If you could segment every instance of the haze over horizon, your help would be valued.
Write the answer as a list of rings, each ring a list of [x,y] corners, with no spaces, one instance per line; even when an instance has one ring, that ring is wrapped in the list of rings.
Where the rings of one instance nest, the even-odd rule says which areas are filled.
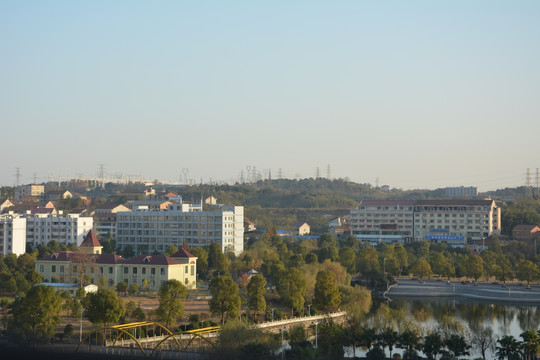
[[[527,168],[534,184],[540,151],[540,47],[540,2],[530,1],[370,1],[294,1],[290,2],[210,1],[107,1],[75,2],[55,1],[0,2],[0,115],[2,127],[0,185],[15,185],[18,167],[22,184],[62,177],[97,177],[103,167],[106,176],[140,177],[165,181],[237,181],[255,167],[265,179],[270,168],[272,177],[301,178],[326,177],[329,164],[331,178],[348,178],[352,181],[405,189],[432,189],[450,186],[476,186],[481,191],[525,185]]]

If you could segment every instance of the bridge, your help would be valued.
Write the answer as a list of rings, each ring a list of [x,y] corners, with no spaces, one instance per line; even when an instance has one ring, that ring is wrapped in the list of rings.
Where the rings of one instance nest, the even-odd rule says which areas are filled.
[[[133,357],[150,358],[181,359],[186,358],[186,353],[199,353],[208,351],[214,347],[222,326],[215,326],[178,333],[173,333],[166,327],[160,324],[147,321],[102,327],[93,331],[83,338],[76,348],[75,352],[86,352],[110,355],[127,355]],[[252,325],[253,327],[276,333],[285,328],[297,325],[308,327],[329,318],[339,323],[345,320],[347,313],[342,311],[328,314],[292,318],[272,321]]]

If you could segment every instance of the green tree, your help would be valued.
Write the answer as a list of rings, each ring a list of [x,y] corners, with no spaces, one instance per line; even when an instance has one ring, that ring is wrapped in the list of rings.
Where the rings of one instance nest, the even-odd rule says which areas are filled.
[[[339,261],[343,266],[347,268],[348,273],[353,274],[355,273],[356,269],[356,254],[354,250],[352,248],[348,247],[344,247],[339,250]]]
[[[433,267],[433,271],[437,274],[447,277],[449,281],[451,279],[449,278],[455,274],[455,269],[453,265],[449,259],[443,254],[443,253],[439,252],[434,255],[432,262]]]
[[[341,297],[336,281],[334,273],[328,270],[323,271],[318,271],[316,278],[316,282],[314,292],[314,304],[317,309],[322,310],[336,309],[340,305],[341,301]]]
[[[502,281],[505,285],[507,280],[511,280],[513,276],[512,271],[512,267],[509,260],[508,259],[504,254],[499,254],[497,257],[496,263],[494,267],[494,274],[497,279],[501,281]]]
[[[304,305],[304,295],[306,288],[306,282],[303,273],[299,269],[291,268],[282,274],[278,280],[278,291],[285,304],[291,309],[291,316],[293,315],[295,310],[300,311]]]
[[[95,324],[102,324],[106,326],[117,322],[125,313],[125,309],[121,300],[119,299],[114,291],[109,289],[100,289],[96,292],[87,294],[84,300],[84,304],[87,308],[85,314],[89,321]]]
[[[62,298],[52,287],[43,285],[32,286],[25,296],[17,298],[11,305],[10,314],[11,315],[8,321],[8,336],[14,341],[21,344],[30,344],[36,342],[44,343],[48,341],[54,334],[56,326],[60,323],[61,319],[59,315],[62,307]]]
[[[419,258],[413,265],[410,270],[413,274],[421,279],[428,277],[432,275],[432,270],[430,265],[427,261],[427,260],[423,258]]]
[[[135,283],[131,283],[128,287],[128,294],[131,296],[133,296],[139,293],[139,288],[137,284]]]
[[[265,285],[266,287],[266,282],[265,278],[261,275],[254,275],[250,280],[247,286],[248,304],[248,308],[254,312],[254,319],[256,319],[258,313],[264,311],[266,308],[266,301],[264,296],[266,292]]]
[[[461,356],[466,355],[470,355],[469,350],[471,347],[463,336],[455,334],[451,334],[449,338],[445,340],[445,344],[447,348],[450,352],[454,359],[458,359]]]
[[[128,284],[126,282],[122,281],[116,285],[116,291],[120,294],[126,294],[128,290]]]
[[[434,332],[427,335],[424,340],[423,351],[426,355],[429,360],[436,360],[438,354],[442,352],[444,347],[444,343],[441,336],[438,332]]]
[[[210,312],[215,315],[220,315],[222,324],[224,324],[226,313],[229,317],[236,318],[240,309],[241,301],[238,291],[238,286],[233,281],[230,275],[220,275],[211,280],[210,287],[211,299],[209,300]]]
[[[538,332],[534,330],[526,330],[519,335],[523,339],[522,344],[523,353],[525,360],[535,360],[540,346],[540,337]]]
[[[373,275],[379,271],[380,271],[380,266],[376,249],[371,246],[367,247],[364,247],[360,250],[356,259],[357,259],[356,269],[358,270],[360,274],[366,278]]]
[[[530,287],[530,282],[535,280],[539,278],[540,272],[538,268],[534,263],[529,260],[521,260],[518,265],[516,272],[517,278],[521,281],[526,281]]]
[[[506,335],[501,338],[497,340],[496,354],[499,360],[504,360],[505,358],[508,360],[517,360],[521,359],[522,354],[520,342],[510,335]]]
[[[161,321],[165,322],[167,327],[183,316],[184,312],[184,307],[182,302],[185,298],[187,294],[186,288],[179,280],[171,279],[161,285],[158,292],[159,298],[159,306],[156,311],[156,314]]]
[[[206,275],[208,270],[208,252],[202,247],[194,247],[190,249],[190,251],[193,255],[197,257],[197,271],[200,275],[201,278],[206,279]]]
[[[483,276],[484,270],[483,260],[481,256],[475,254],[467,256],[464,260],[466,262],[464,263],[465,275],[473,278],[477,282],[479,278]]]
[[[211,243],[208,253],[208,268],[216,274],[224,275],[229,272],[230,261],[228,257],[224,254],[220,245],[216,243]]]
[[[165,251],[164,255],[169,256],[170,256],[178,252],[178,248],[174,245],[168,245]]]

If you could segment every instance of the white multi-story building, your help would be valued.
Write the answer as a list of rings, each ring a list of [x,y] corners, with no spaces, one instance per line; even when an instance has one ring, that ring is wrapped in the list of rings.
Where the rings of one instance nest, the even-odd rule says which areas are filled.
[[[373,243],[383,242],[394,243],[425,239],[432,242],[445,242],[453,246],[462,246],[469,245],[478,248],[484,245],[483,240],[492,235],[501,235],[501,212],[493,200],[429,200],[407,201],[379,200],[362,200],[357,209],[351,210],[351,228],[352,234],[361,240]]]
[[[95,209],[93,216],[93,228],[98,237],[102,238],[109,237],[116,238],[116,224],[117,212],[123,212],[130,211],[130,209],[124,205],[118,204],[120,205],[108,205],[99,207]]]
[[[24,185],[17,187],[14,191],[14,200],[18,202],[21,202],[28,198],[34,198],[37,200],[40,195],[44,193],[44,187],[43,185],[31,184],[27,184],[29,185]]]
[[[476,187],[468,187],[460,186],[458,187],[449,187],[445,188],[445,192],[447,197],[458,196],[476,196],[478,195],[478,191]]]
[[[4,255],[4,256],[12,253],[18,256],[26,252],[26,219],[15,215],[4,215],[0,217],[0,254]]]
[[[414,237],[413,230],[413,222],[414,218],[413,213],[415,201],[374,200],[362,200],[356,209],[350,211],[351,231],[352,235],[363,241],[368,241],[372,243],[383,242],[391,243],[412,241]]]
[[[468,244],[478,248],[481,246],[485,246],[484,239],[492,235],[501,235],[501,209],[497,207],[493,200],[422,200],[415,203],[414,214],[415,238],[418,240],[425,239],[434,242],[446,242],[454,246],[463,246]]]
[[[63,214],[63,211],[58,211],[58,214],[52,214],[28,213],[24,216],[26,219],[26,243],[33,248],[41,244],[47,244],[50,240],[55,240],[60,244],[68,245],[73,244],[80,246],[85,236],[93,227],[93,218],[80,216],[79,214]]]
[[[244,249],[244,221],[243,206],[222,205],[214,211],[201,211],[201,207],[188,204],[169,204],[166,210],[150,210],[146,207],[133,208],[131,212],[117,212],[117,246],[122,249],[129,245],[133,247],[136,254],[157,252],[164,253],[168,245],[175,245],[179,247],[184,243],[192,247],[209,245],[214,242],[221,245],[223,251],[231,251],[239,255]]]

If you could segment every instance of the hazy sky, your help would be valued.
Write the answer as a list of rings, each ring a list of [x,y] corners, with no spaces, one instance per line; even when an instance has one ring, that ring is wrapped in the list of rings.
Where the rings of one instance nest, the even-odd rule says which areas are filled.
[[[96,176],[102,164],[106,175],[179,181],[185,168],[190,179],[234,181],[254,167],[264,176],[270,170],[273,177],[300,178],[326,176],[329,165],[331,177],[382,185],[405,189],[466,185],[485,190],[524,185],[527,167],[533,183],[540,163],[540,1],[429,1],[228,1],[67,1],[0,1],[0,185],[14,185],[19,167],[21,183],[71,176]]]

